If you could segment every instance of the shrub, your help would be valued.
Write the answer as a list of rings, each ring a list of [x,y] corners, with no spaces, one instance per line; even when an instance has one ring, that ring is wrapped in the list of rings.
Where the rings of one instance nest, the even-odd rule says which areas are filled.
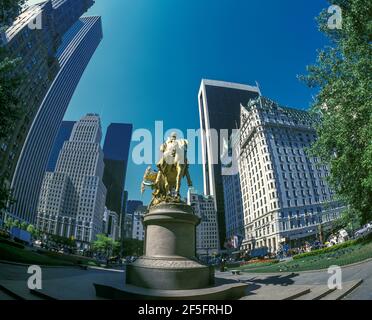
[[[343,249],[359,244],[367,243],[371,241],[372,241],[372,233],[365,237],[354,240],[352,240],[345,242],[344,243],[321,249],[310,252],[297,255],[292,258],[294,259],[299,259],[318,255],[333,252],[342,249]]]
[[[23,249],[25,248],[25,246],[21,244],[10,240],[4,239],[0,239],[0,243],[4,243],[5,244],[16,248]]]
[[[305,253],[294,256],[293,259],[299,259],[307,257],[314,256],[318,255],[332,252],[352,246],[356,244],[356,240],[352,240],[341,244],[335,245],[334,246],[321,249],[312,251],[312,252]]]

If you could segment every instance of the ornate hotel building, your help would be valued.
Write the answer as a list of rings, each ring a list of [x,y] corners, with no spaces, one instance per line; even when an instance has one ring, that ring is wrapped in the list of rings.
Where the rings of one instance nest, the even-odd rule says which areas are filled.
[[[242,199],[241,188],[238,158],[239,160],[240,140],[240,135],[238,131],[237,133],[231,135],[227,147],[221,159],[223,162],[222,168],[228,169],[222,177],[224,196],[224,204],[226,228],[226,237],[227,239],[226,244],[234,242],[238,239],[239,245],[244,237],[244,223]]]
[[[104,217],[106,193],[106,188],[102,181],[104,168],[103,153],[100,145],[102,134],[99,115],[94,114],[88,114],[75,124],[69,141],[65,142],[58,159],[55,172],[47,172],[43,181],[38,207],[37,228],[44,232],[70,238],[71,236],[76,240],[80,248],[88,248],[91,241],[95,240],[97,234],[102,233],[102,224]]]
[[[276,252],[281,243],[287,243],[293,247],[301,245],[304,241],[317,238],[321,226],[326,228],[330,222],[338,217],[343,207],[340,203],[333,200],[333,193],[326,183],[326,179],[329,173],[328,168],[320,164],[317,158],[310,157],[305,153],[306,148],[310,147],[317,137],[314,128],[319,118],[305,111],[283,107],[265,98],[261,97],[249,102],[247,106],[241,106],[240,160],[239,165],[244,216],[245,238],[242,245],[242,249],[251,250],[255,248],[268,247],[271,252]]]

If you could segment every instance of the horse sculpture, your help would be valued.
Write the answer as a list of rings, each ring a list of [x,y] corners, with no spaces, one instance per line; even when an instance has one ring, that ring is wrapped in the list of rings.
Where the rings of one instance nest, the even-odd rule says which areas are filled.
[[[185,177],[187,178],[188,186],[191,187],[192,183],[189,172],[189,166],[187,162],[187,148],[188,144],[187,140],[183,139],[176,140],[175,134],[172,134],[171,138],[161,146],[160,150],[163,152],[163,156],[157,164],[158,171],[153,171],[151,166],[146,169],[142,185],[142,192],[144,192],[146,186],[150,186],[153,190],[153,198],[150,204],[150,207],[165,202],[181,202],[180,192],[182,179]]]

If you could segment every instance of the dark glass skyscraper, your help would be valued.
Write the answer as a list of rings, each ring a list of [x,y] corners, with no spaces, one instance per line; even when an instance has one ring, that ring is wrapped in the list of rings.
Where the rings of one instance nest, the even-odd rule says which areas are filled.
[[[240,104],[246,105],[252,99],[257,98],[260,94],[259,88],[247,85],[203,79],[201,83],[198,99],[200,119],[200,124],[202,131],[202,148],[203,162],[204,192],[206,196],[210,195],[214,197],[217,211],[220,244],[222,248],[226,238],[225,214],[224,209],[224,194],[220,160],[216,159],[215,164],[212,160],[215,154],[221,155],[223,150],[218,150],[220,143],[215,145],[207,138],[210,134],[211,129],[215,129],[219,132],[223,129],[231,130],[240,128]]]
[[[57,57],[60,67],[59,71],[55,79],[42,102],[23,147],[15,172],[12,182],[13,195],[17,202],[9,208],[9,213],[19,219],[31,223],[35,222],[37,214],[37,207],[41,186],[48,162],[49,156],[65,113],[75,90],[85,69],[98,46],[102,38],[102,24],[99,16],[81,18],[69,29],[63,37],[62,42],[57,52]]]
[[[127,208],[126,213],[129,214],[133,215],[136,210],[139,206],[143,206],[143,202],[138,200],[128,200],[127,203]]]
[[[103,181],[107,189],[106,202],[106,208],[119,214],[124,214],[123,209],[125,206],[124,202],[125,200],[125,181],[131,140],[133,128],[132,124],[113,123],[108,127],[103,150],[104,152],[104,159],[105,167]]]
[[[63,121],[53,145],[53,148],[50,154],[48,164],[46,170],[48,172],[54,172],[60,152],[63,146],[64,142],[69,140],[71,133],[76,122],[74,121]]]

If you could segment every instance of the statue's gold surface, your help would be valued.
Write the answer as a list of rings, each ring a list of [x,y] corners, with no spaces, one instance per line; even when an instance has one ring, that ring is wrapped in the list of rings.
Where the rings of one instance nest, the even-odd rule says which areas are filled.
[[[147,185],[153,189],[153,197],[149,207],[155,206],[161,203],[182,202],[180,195],[181,182],[184,177],[187,177],[188,186],[192,188],[192,182],[189,173],[189,165],[187,161],[187,151],[188,141],[184,139],[178,139],[176,134],[172,133],[165,143],[161,145],[160,150],[162,152],[162,156],[160,160],[157,164],[158,171],[152,170],[151,166],[147,168],[144,175],[142,185],[141,191],[144,192]]]

